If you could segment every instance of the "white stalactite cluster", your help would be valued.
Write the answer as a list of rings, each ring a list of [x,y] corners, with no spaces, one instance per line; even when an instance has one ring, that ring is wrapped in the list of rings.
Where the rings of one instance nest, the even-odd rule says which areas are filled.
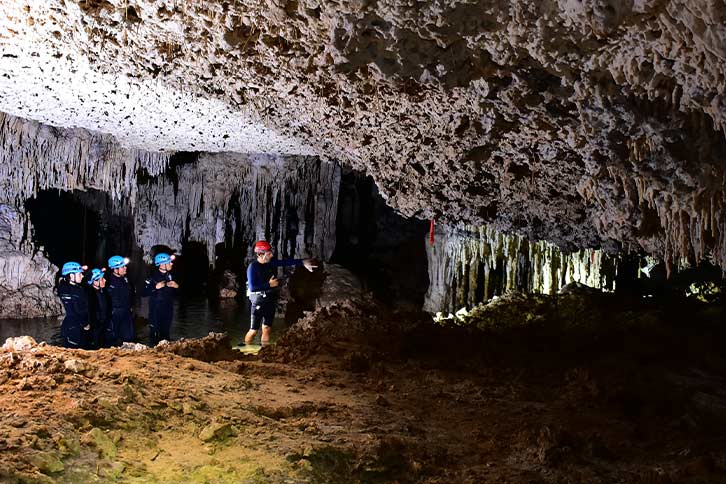
[[[586,249],[564,255],[556,246],[543,241],[531,242],[522,236],[505,234],[488,227],[478,227],[462,226],[437,228],[434,245],[427,244],[429,287],[423,309],[431,313],[443,312],[449,313],[465,307],[471,308],[496,292],[500,295],[504,292],[516,289],[538,293],[553,294],[568,283],[577,282],[593,287],[608,290],[614,289],[614,280],[617,268],[615,260],[607,256],[600,250]]]
[[[112,136],[95,133],[82,129],[60,129],[40,123],[11,116],[0,112],[0,199],[21,207],[25,200],[36,195],[39,190],[53,188],[64,190],[82,190],[93,188],[110,193],[114,199],[127,198],[134,200],[137,186],[136,175],[139,169],[145,170],[151,175],[158,175],[166,169],[170,155],[166,153],[155,153],[121,147]]]
[[[27,222],[25,215],[8,205],[0,204],[0,318],[24,318],[43,317],[63,314],[63,307],[53,291],[55,275],[58,269],[39,253],[34,253],[29,244],[22,239]]]
[[[268,239],[277,249],[278,255],[329,258],[335,246],[335,228],[340,177],[340,169],[337,165],[323,162],[316,157],[221,153],[200,155],[198,162],[176,168],[174,179],[162,177],[140,187],[138,202],[134,215],[138,242],[147,254],[153,245],[164,244],[179,249],[185,240],[206,243],[210,263],[214,263],[215,245],[238,235],[236,230],[242,230],[241,239],[250,242],[257,239]],[[239,207],[239,218],[235,212],[235,207]]]
[[[597,170],[597,174],[583,178],[577,188],[581,196],[599,209],[592,219],[597,231],[618,240],[637,240],[637,245],[624,244],[626,249],[642,249],[664,260],[669,274],[675,268],[687,267],[705,260],[721,268],[726,275],[726,166],[722,160],[712,160],[712,153],[723,151],[724,147],[710,144],[704,139],[695,145],[689,161],[677,159],[668,150],[661,148],[669,141],[652,134],[627,141],[629,160],[627,164],[611,161]],[[629,233],[624,233],[624,226],[631,226]],[[708,127],[700,126],[704,133]]]

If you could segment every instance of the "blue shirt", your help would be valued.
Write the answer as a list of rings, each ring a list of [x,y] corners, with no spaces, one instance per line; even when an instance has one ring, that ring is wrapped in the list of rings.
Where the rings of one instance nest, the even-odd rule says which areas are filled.
[[[303,265],[303,259],[287,259],[279,260],[273,259],[268,263],[262,264],[257,261],[252,262],[247,269],[247,281],[248,287],[251,292],[255,292],[266,291],[272,289],[269,284],[269,279],[277,273],[276,268],[284,266],[298,266]]]

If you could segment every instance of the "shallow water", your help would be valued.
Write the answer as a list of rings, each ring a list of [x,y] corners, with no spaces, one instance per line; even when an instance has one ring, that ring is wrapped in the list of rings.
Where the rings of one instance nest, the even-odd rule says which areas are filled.
[[[234,300],[211,301],[202,296],[194,298],[183,298],[175,302],[171,334],[173,340],[204,337],[210,332],[226,332],[230,335],[233,346],[242,341],[244,334],[249,329],[249,306]],[[57,345],[61,343],[60,334],[60,326],[62,319],[50,318],[16,320],[0,319],[0,345],[6,338],[27,335],[31,336],[38,342],[44,341],[50,344]],[[148,345],[148,324],[137,320],[137,341]],[[273,342],[285,327],[284,319],[275,319],[271,341]],[[136,315],[146,318],[148,314],[146,299],[142,299],[141,303],[136,309]],[[259,342],[260,334],[258,334],[255,343],[244,348],[245,352],[260,350]]]

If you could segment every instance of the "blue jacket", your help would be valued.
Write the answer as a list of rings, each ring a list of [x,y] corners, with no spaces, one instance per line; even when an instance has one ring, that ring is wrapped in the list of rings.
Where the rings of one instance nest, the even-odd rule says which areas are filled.
[[[146,279],[143,294],[146,297],[150,297],[150,305],[171,301],[175,297],[177,289],[167,286],[157,289],[156,288],[156,284],[162,281],[169,282],[174,280],[171,272],[163,273],[157,269],[152,272],[152,273],[148,279]]]
[[[79,285],[69,283],[64,281],[59,284],[58,289],[58,294],[64,306],[66,313],[63,323],[69,327],[84,326],[89,322],[87,293],[85,292],[84,288]]]
[[[109,308],[108,291],[104,288],[97,288],[91,287],[90,290],[89,304],[90,308],[90,317],[95,327],[100,327],[105,329],[110,313]]]
[[[107,288],[111,304],[112,312],[119,312],[126,311],[130,312],[134,302],[135,291],[133,287],[129,282],[127,277],[119,277],[112,273],[106,277],[107,281]]]
[[[257,261],[253,261],[247,268],[247,284],[250,292],[256,292],[267,291],[272,289],[269,284],[269,280],[272,276],[277,274],[277,267],[292,266],[298,266],[303,265],[303,259],[286,259],[278,260],[274,259],[266,264],[261,264]]]

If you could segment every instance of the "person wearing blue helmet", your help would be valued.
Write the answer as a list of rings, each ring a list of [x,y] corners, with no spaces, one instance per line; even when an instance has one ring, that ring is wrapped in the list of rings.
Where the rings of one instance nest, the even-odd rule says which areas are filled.
[[[106,288],[105,269],[93,268],[87,282],[91,287],[91,293],[89,297],[89,313],[91,324],[91,330],[89,346],[93,348],[99,348],[104,346],[104,338],[109,326],[110,319],[108,295]]]
[[[127,277],[127,266],[130,260],[116,254],[108,260],[108,267],[112,272],[106,276],[109,297],[111,304],[111,316],[106,335],[106,345],[117,346],[125,342],[135,342],[136,338],[132,309],[136,292]]]
[[[89,322],[87,294],[81,285],[83,278],[83,272],[87,268],[76,262],[67,262],[61,267],[61,279],[58,286],[58,295],[64,306],[66,314],[61,325],[61,335],[64,345],[69,348],[83,348],[86,343],[86,334]]]
[[[153,347],[162,340],[171,340],[170,331],[173,314],[173,301],[179,286],[173,279],[171,272],[173,266],[174,256],[166,253],[158,253],[154,258],[155,269],[146,281],[143,295],[149,297],[149,313],[150,343]]]

